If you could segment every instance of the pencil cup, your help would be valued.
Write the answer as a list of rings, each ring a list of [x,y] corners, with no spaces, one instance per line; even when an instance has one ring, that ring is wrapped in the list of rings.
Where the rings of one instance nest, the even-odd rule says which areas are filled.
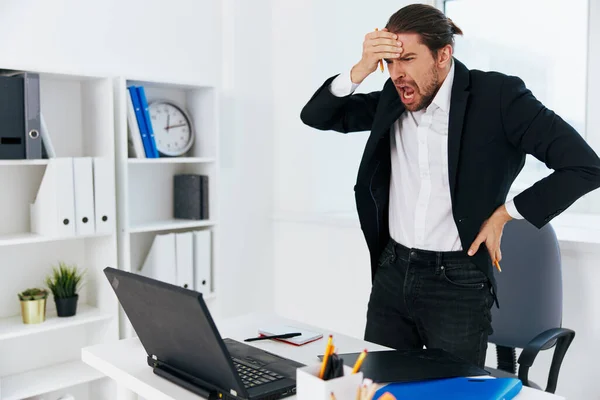
[[[348,367],[344,365],[344,376],[328,380],[323,380],[318,377],[321,368],[321,364],[317,364],[297,369],[297,400],[332,400],[331,393],[335,395],[335,400],[356,400],[357,392],[361,385],[363,380],[363,373],[359,371],[358,373],[352,375],[352,368]]]

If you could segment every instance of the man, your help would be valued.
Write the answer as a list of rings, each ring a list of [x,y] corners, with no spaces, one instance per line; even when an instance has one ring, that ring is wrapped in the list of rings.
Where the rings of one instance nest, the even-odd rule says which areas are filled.
[[[370,252],[373,283],[368,309],[365,339],[395,348],[442,348],[480,366],[484,365],[488,336],[491,332],[491,308],[497,296],[492,263],[501,261],[500,242],[504,225],[513,218],[524,218],[539,229],[583,195],[600,186],[600,159],[573,128],[538,101],[519,78],[498,73],[470,70],[453,56],[454,35],[463,32],[438,9],[425,5],[408,5],[393,15],[384,30],[368,33],[364,39],[362,59],[347,73],[330,78],[316,92],[301,112],[302,121],[313,128],[342,132],[371,131],[359,168],[355,189],[355,197],[360,223]],[[509,188],[522,168],[527,152],[547,164],[554,172],[506,203]],[[377,68],[380,60],[386,60],[390,77],[381,91],[365,94],[353,94],[358,85]]]

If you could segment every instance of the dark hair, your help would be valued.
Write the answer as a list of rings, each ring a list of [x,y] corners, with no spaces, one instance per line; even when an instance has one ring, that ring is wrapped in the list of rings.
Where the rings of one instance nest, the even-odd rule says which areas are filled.
[[[391,16],[386,26],[389,31],[395,33],[416,33],[420,35],[422,43],[428,47],[434,56],[436,55],[438,50],[448,45],[454,46],[454,34],[462,35],[463,33],[461,29],[455,25],[451,19],[445,16],[443,12],[432,6],[424,4],[412,4],[404,7]]]

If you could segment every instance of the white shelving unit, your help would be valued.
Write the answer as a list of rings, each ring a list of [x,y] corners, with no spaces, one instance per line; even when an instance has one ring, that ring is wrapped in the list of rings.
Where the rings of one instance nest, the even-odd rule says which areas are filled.
[[[117,228],[108,234],[79,236],[65,238],[47,237],[32,233],[30,227],[30,204],[34,201],[49,160],[0,160],[0,261],[0,375],[0,400],[15,400],[50,393],[59,394],[77,385],[102,383],[102,376],[81,362],[81,347],[115,340],[119,338],[118,303],[102,271],[107,266],[117,267]],[[69,75],[28,70],[40,73],[40,90],[41,108],[57,157],[108,157],[112,169],[115,160],[113,85],[112,79],[108,77]],[[47,319],[40,324],[26,325],[22,323],[17,293],[31,287],[45,287],[45,278],[60,261],[76,265],[85,270],[84,284],[80,292],[77,314],[73,317],[57,318],[52,295],[47,299]],[[96,400],[93,389],[81,400]],[[116,211],[116,202],[113,197],[110,206]],[[112,186],[116,187],[112,170]]]
[[[41,368],[10,376],[4,377],[0,386],[1,400],[19,400],[37,395],[61,390],[65,388],[98,380],[103,378],[103,374],[91,367],[81,361],[72,361],[44,368]]]
[[[219,239],[217,197],[218,189],[218,101],[216,88],[193,83],[177,82],[163,82],[127,77],[121,77],[114,80],[117,195],[118,221],[117,219],[119,266],[126,271],[139,272],[157,234],[203,230],[210,230],[212,234],[212,257],[211,261],[212,285],[214,290],[218,260],[216,256]],[[129,95],[127,88],[132,85],[143,86],[149,104],[155,99],[171,100],[184,107],[191,116],[195,132],[194,144],[187,154],[180,157],[135,158],[129,153],[128,138],[127,99]],[[209,220],[186,220],[174,218],[173,201],[173,180],[175,175],[183,173],[207,175],[209,180]],[[135,334],[123,312],[121,315],[122,337],[129,337]],[[213,313],[218,295],[212,292],[203,295]]]

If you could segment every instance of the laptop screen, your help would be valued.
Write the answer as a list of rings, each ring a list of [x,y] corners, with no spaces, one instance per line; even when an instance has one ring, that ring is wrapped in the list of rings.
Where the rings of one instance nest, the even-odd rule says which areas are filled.
[[[232,389],[240,393],[245,392],[231,361],[230,356],[204,302],[200,293],[139,275],[108,267],[104,271],[139,339],[149,355],[154,355],[160,361],[212,384],[217,388],[227,392]]]

